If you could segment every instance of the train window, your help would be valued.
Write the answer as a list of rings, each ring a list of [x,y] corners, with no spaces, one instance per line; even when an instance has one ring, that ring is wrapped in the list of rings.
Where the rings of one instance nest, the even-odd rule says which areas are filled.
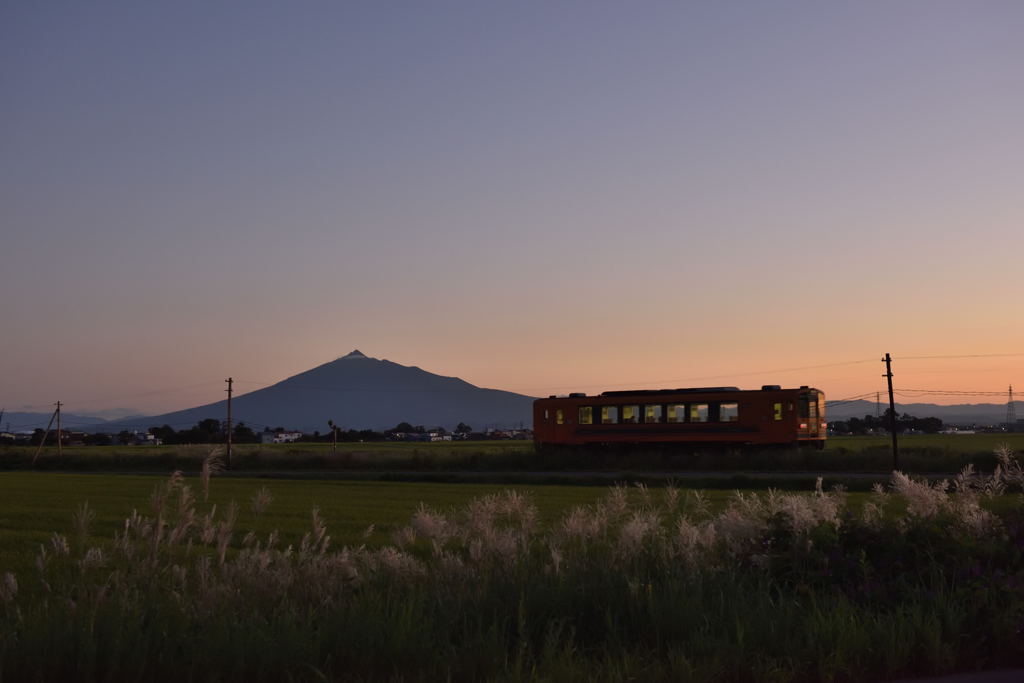
[[[618,406],[601,406],[601,424],[614,424],[618,423]]]
[[[549,410],[545,410],[544,413],[544,420],[547,421],[549,420]]]
[[[776,421],[781,421],[783,418],[783,405],[780,401],[773,404],[773,419]]]
[[[738,422],[738,403],[720,403],[719,418],[719,422]]]
[[[579,424],[584,425],[588,425],[593,424],[593,406],[581,406],[579,409]]]
[[[709,415],[708,404],[700,403],[689,404],[689,422],[699,423],[700,422],[707,422]]]
[[[562,409],[556,409],[556,424],[560,425],[564,424],[564,413]]]
[[[673,404],[667,406],[667,421],[670,423],[680,423],[685,422],[685,405],[681,404]]]
[[[658,423],[662,422],[662,415],[663,411],[661,405],[644,405],[644,423]]]
[[[627,405],[622,407],[622,418],[621,422],[627,424],[635,424],[639,423],[640,415],[640,405]]]

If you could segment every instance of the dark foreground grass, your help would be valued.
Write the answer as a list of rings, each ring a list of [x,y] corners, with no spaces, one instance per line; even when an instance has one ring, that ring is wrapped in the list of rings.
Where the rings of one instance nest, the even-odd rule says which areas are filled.
[[[625,578],[593,573],[529,579],[488,579],[465,591],[439,591],[432,587],[394,587],[355,592],[338,602],[284,606],[277,600],[214,602],[207,607],[181,605],[168,575],[166,588],[146,584],[128,600],[91,591],[56,596],[49,602],[25,606],[16,634],[7,633],[0,656],[4,680],[17,681],[485,681],[862,681],[1022,664],[1019,596],[1012,585],[960,586],[954,577],[936,573],[901,582],[898,595],[884,601],[858,598],[830,586],[793,587],[771,579],[727,574],[703,579],[658,576],[637,587]],[[74,611],[62,602],[89,601]]]
[[[394,527],[393,543],[339,548],[315,515],[300,538],[288,544],[268,533],[247,533],[271,515],[277,500],[258,516],[211,503],[219,488],[242,483],[214,479],[210,502],[204,503],[196,481],[162,480],[144,515],[131,514],[108,543],[96,544],[95,518],[80,510],[72,533],[50,537],[36,557],[38,567],[0,577],[0,681],[479,681],[484,680],[857,681],[1024,664],[1024,510],[1019,494],[1006,495],[1004,485],[1020,486],[1021,470],[1011,482],[975,477],[961,479],[955,492],[897,476],[890,491],[852,506],[842,493],[737,495],[715,505],[696,492],[614,489],[599,501],[567,511],[543,510],[517,493],[492,494],[445,513],[421,508],[406,527]]]

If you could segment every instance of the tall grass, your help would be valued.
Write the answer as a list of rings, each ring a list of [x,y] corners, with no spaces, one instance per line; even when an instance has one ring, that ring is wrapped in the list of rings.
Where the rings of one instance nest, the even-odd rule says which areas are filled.
[[[927,483],[898,473],[857,511],[847,505],[844,491],[736,493],[724,509],[713,513],[700,493],[669,488],[655,496],[644,487],[613,487],[601,501],[544,521],[528,496],[512,491],[480,498],[461,509],[442,511],[422,506],[384,547],[335,547],[317,510],[311,511],[308,530],[297,544],[283,545],[275,534],[246,533],[240,521],[258,518],[273,501],[265,490],[254,493],[247,515],[239,505],[208,506],[204,488],[198,496],[178,473],[159,484],[145,511],[133,510],[110,542],[90,546],[88,505],[75,512],[71,537],[56,533],[38,549],[34,574],[3,574],[0,586],[0,681],[215,680],[765,680],[788,681],[857,680],[1024,662],[1024,524],[1021,465],[1005,450],[994,474],[982,476],[967,468],[951,482]]]

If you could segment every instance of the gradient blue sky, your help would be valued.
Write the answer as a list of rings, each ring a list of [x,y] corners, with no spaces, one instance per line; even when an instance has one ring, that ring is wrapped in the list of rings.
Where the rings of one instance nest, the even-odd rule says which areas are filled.
[[[133,407],[158,412],[216,399],[228,374],[258,386],[330,360],[353,349],[481,384],[533,394],[710,377],[745,387],[770,382],[817,385],[836,398],[880,389],[880,363],[753,375],[768,370],[872,358],[1024,352],[1020,277],[1024,239],[1024,2],[419,2],[413,3],[11,2],[0,5],[0,219],[3,223],[1,402],[10,409],[62,400],[75,410]],[[1024,378],[1024,356],[908,361],[895,367],[900,381],[927,389],[998,390]]]

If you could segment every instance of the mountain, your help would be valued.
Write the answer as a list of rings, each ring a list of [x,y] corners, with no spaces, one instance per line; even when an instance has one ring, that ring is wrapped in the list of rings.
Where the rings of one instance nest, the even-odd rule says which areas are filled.
[[[9,424],[11,432],[30,432],[37,428],[46,429],[54,412],[12,412],[4,411],[0,428],[7,430]],[[105,422],[104,417],[94,416],[83,416],[62,411],[61,415],[62,429],[75,431],[82,430],[84,424],[92,428]],[[55,421],[52,428],[56,427]]]
[[[908,404],[896,403],[895,408],[897,413],[901,415],[907,413],[916,417],[936,417],[948,424],[974,424],[995,425],[1005,423],[1007,408],[1006,403],[998,404],[974,404],[940,405],[921,403],[912,403]],[[862,418],[866,415],[876,415],[876,402],[859,400],[826,406],[826,416],[828,420],[843,420],[852,417]],[[1016,416],[1024,417],[1024,402],[1014,401]],[[883,401],[880,408],[883,413],[888,407],[888,403]]]
[[[480,431],[487,426],[515,426],[532,424],[532,397],[499,390],[479,388],[456,377],[440,376],[415,367],[369,357],[356,350],[338,359],[281,381],[271,386],[234,397],[232,407],[234,423],[243,422],[258,432],[266,426],[326,432],[329,418],[345,428],[386,430],[404,421],[414,425],[454,427],[461,421]],[[198,407],[150,417],[115,420],[98,426],[106,431],[157,426],[167,424],[178,430],[187,428],[206,418],[225,419],[227,411],[226,400]]]

